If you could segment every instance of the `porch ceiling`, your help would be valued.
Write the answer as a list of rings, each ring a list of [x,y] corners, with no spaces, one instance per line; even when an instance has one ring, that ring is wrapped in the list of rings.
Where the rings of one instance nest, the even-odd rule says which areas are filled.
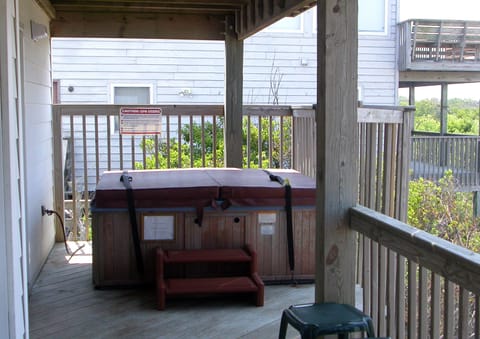
[[[36,0],[52,17],[51,26],[51,37],[88,37],[121,38],[161,38],[184,39],[225,40],[225,21],[227,16],[231,16],[238,39],[244,39],[284,17],[297,15],[315,5],[317,0],[122,0]]]

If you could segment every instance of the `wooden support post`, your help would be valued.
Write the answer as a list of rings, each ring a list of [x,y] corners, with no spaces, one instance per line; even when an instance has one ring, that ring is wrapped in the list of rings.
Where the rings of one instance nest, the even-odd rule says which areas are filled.
[[[358,30],[357,26],[358,0],[347,1],[327,0],[317,2],[318,33],[317,40],[317,174],[316,179],[317,189],[316,266],[316,293],[315,298],[317,302],[339,302],[355,304],[355,233],[349,228],[349,209],[356,204],[358,187],[357,159],[358,141],[357,118],[357,66]]]
[[[225,166],[240,168],[242,167],[242,126],[243,92],[243,40],[238,40],[234,30],[234,17],[229,15],[226,19],[225,52],[226,63],[225,78],[225,115],[224,138],[224,148]]]
[[[447,133],[447,129],[448,121],[447,123],[448,105],[448,84],[446,83],[442,83],[441,86],[441,97],[440,118],[440,134],[442,135],[446,135]]]
[[[447,116],[448,114],[448,83],[441,83],[441,96],[440,119],[440,135],[443,136],[447,134],[448,128],[447,130],[448,122]],[[442,166],[447,163],[448,151],[444,142],[441,142],[440,147],[440,165]]]
[[[480,215],[480,206],[479,191],[474,191],[473,194],[473,214],[475,218],[479,217]]]

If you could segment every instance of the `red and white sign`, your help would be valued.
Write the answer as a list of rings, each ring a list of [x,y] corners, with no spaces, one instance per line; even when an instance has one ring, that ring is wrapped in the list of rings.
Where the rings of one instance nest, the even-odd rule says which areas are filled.
[[[120,133],[123,135],[157,135],[161,134],[161,121],[162,109],[158,107],[122,107],[120,110]]]

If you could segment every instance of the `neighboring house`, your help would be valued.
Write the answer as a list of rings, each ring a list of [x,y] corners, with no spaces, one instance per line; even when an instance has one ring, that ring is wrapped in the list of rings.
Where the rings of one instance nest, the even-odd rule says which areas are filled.
[[[224,104],[224,42],[173,40],[53,39],[52,44],[53,79],[59,82],[58,97],[61,103],[89,103],[106,104],[111,103],[192,104]],[[310,105],[316,102],[316,7],[296,17],[287,18],[246,40],[244,48],[244,104],[264,104],[273,103],[295,105]],[[397,67],[397,37],[398,5],[396,0],[359,0],[358,86],[360,100],[366,104],[397,105],[398,72]]]

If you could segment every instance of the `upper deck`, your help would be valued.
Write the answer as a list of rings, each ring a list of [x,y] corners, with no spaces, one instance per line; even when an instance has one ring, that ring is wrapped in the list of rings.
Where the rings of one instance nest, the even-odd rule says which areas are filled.
[[[480,21],[438,20],[413,19],[400,23],[399,38],[399,71],[480,71]]]

